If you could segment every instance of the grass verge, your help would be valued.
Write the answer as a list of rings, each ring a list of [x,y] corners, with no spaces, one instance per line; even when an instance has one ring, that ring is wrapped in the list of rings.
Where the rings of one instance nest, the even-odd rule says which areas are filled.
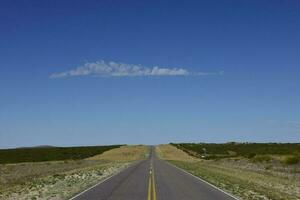
[[[68,199],[81,191],[94,185],[109,176],[114,174],[127,167],[132,163],[138,160],[144,159],[149,153],[149,147],[143,146],[125,146],[120,148],[114,148],[103,153],[89,158],[77,160],[52,161],[42,162],[32,162],[8,164],[0,164],[0,200],[40,200],[44,199],[53,200],[63,200]]]
[[[225,190],[238,197],[242,199],[257,200],[275,199],[278,200],[295,200],[300,198],[300,191],[299,178],[295,177],[286,177],[274,176],[270,174],[266,173],[260,173],[222,166],[218,162],[213,163],[205,161],[203,162],[194,162],[194,163],[179,161],[169,161],[173,164],[187,171],[196,176],[200,177],[218,187]]]
[[[289,165],[283,164],[278,161],[271,160],[265,155],[258,155],[262,157],[255,156],[259,161],[255,162],[251,159],[241,157],[227,158],[211,160],[206,160],[193,157],[194,161],[189,157],[191,153],[187,154],[183,150],[176,148],[171,148],[166,145],[164,148],[157,146],[156,151],[160,154],[160,158],[168,161],[178,167],[185,170],[190,173],[201,178],[214,185],[241,199],[246,200],[296,200],[300,199],[300,175],[299,164]],[[181,155],[180,157],[173,155]],[[187,155],[183,155],[184,152]],[[295,163],[291,157],[293,163]]]

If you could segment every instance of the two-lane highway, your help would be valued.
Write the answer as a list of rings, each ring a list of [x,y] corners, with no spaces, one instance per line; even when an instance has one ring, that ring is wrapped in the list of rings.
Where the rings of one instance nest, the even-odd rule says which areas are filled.
[[[235,198],[196,178],[188,174],[165,161],[157,159],[153,146],[150,155],[148,159],[139,162],[133,165],[116,175],[81,194],[71,199],[73,200],[234,200]]]

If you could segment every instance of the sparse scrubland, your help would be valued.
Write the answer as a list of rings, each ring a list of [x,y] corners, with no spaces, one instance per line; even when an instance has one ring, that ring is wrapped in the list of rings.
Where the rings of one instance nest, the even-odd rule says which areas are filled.
[[[219,187],[241,199],[262,200],[272,199],[275,200],[293,200],[300,199],[300,177],[299,150],[299,144],[250,144],[228,143],[226,144],[184,144],[162,145],[157,146],[156,150],[161,158],[167,160],[173,164]]]
[[[240,143],[230,142],[225,144],[205,143],[198,143],[200,144],[191,143],[171,144],[191,155],[205,159],[216,159],[227,158],[242,157],[251,159],[253,161],[264,161],[277,160],[285,164],[295,164],[299,162],[300,158],[300,144],[296,143]]]
[[[58,161],[34,162],[13,163],[7,164],[0,164],[0,199],[11,200],[35,200],[42,199],[61,200],[70,198],[81,191],[93,185],[107,177],[114,174],[128,166],[135,161],[146,158],[149,152],[149,148],[145,146],[124,146],[118,147],[117,147],[107,149],[104,153],[104,151],[97,155],[93,154],[92,157],[85,157],[85,159],[80,159],[72,160],[70,159]],[[83,155],[86,152],[85,149]]]

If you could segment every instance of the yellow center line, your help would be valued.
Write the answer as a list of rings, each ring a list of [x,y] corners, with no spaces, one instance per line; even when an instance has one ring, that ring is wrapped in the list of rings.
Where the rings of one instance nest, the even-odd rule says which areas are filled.
[[[153,195],[153,200],[156,200],[156,190],[155,183],[154,174],[154,170],[152,170],[152,181]]]
[[[151,168],[150,170],[150,174],[148,184],[148,200],[151,200],[151,181],[152,183],[151,178]]]
[[[152,165],[152,162],[151,164],[149,174],[148,189],[148,198],[146,199],[151,200],[156,200],[156,189],[155,185],[154,172]]]

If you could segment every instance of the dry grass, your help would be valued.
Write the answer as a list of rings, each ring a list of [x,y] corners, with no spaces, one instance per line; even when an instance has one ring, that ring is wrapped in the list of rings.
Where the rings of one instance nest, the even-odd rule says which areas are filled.
[[[122,162],[126,162],[140,160],[146,158],[149,153],[149,147],[142,145],[136,145],[134,146],[123,146],[119,148],[114,149],[107,151],[102,154],[87,158],[87,160],[101,160],[105,161]]]
[[[164,145],[159,145],[155,147],[158,156],[162,159],[167,160],[183,161],[187,162],[191,162],[200,161],[200,159],[195,158],[189,155],[183,151],[177,148],[172,145],[166,144],[162,144]]]
[[[22,184],[26,182],[29,182],[38,177],[42,177],[50,175],[64,172],[76,169],[80,169],[86,167],[95,166],[106,162],[102,161],[92,161],[79,160],[75,161],[60,161],[38,162],[21,163],[13,164],[0,164],[0,193],[4,189],[15,185]]]
[[[11,164],[0,164],[0,200],[22,200],[33,199],[37,200],[42,199],[60,200],[67,199],[73,195],[109,176],[126,167],[134,161],[146,158],[149,153],[149,147],[145,146],[122,146],[122,147],[110,150],[100,155],[98,155],[82,160],[70,161],[72,160],[64,161],[34,162]]]
[[[248,159],[240,158],[230,159],[204,160],[193,158],[189,155],[173,146],[169,145],[159,145],[156,150],[160,158],[167,160],[181,168],[195,175],[200,177],[217,186],[231,193],[244,200],[293,200],[300,199],[300,186],[299,165],[289,166],[283,165],[279,162],[255,163]]]
[[[0,200],[42,200],[46,199],[51,200],[61,200],[68,199],[84,189],[93,185],[97,183],[103,179],[121,170],[128,166],[128,163],[108,163],[104,164],[100,164],[95,166],[72,170],[70,171],[59,173],[33,179],[22,184],[19,184],[12,187],[5,188],[1,188],[0,195]]]
[[[195,175],[200,177],[217,186],[239,197],[244,200],[258,200],[262,199],[267,200],[296,200],[300,198],[300,181],[296,174],[293,176],[289,176],[281,174],[276,174],[269,171],[271,170],[257,171],[247,169],[243,166],[237,166],[231,161],[225,164],[226,160],[214,161],[207,161],[190,163],[186,162],[178,161],[173,161],[171,162],[179,167],[184,169]]]

